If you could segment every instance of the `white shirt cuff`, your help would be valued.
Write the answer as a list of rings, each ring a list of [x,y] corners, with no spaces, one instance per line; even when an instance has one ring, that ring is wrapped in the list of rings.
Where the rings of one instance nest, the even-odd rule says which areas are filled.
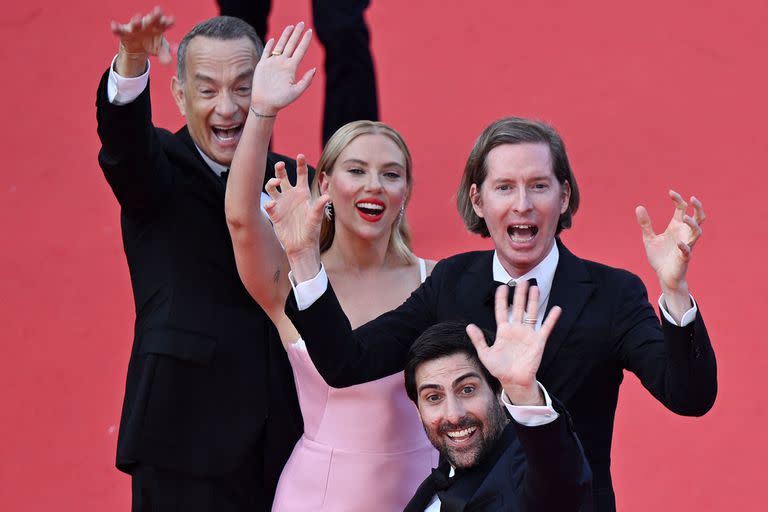
[[[291,271],[288,275],[299,310],[302,311],[308,308],[318,300],[327,289],[328,285],[328,280],[326,272],[321,263],[321,269],[315,277],[307,281],[296,283]]]
[[[658,302],[660,310],[668,322],[679,327],[685,327],[695,320],[697,313],[697,306],[693,297],[689,294],[692,305],[692,307],[684,313],[679,324],[675,320],[669,313],[667,310],[665,301],[663,299],[663,293],[659,298]]]
[[[545,399],[545,405],[541,406],[519,406],[513,405],[503,390],[501,395],[502,401],[512,417],[516,422],[524,426],[533,427],[549,424],[556,420],[559,416],[552,406],[552,401],[543,385],[537,381],[538,386],[543,392]]]
[[[148,83],[150,64],[148,59],[147,63],[147,69],[145,73],[136,77],[124,77],[118,74],[114,69],[115,62],[117,58],[117,54],[111,63],[107,87],[108,99],[110,103],[117,105],[123,105],[134,101],[144,90]]]

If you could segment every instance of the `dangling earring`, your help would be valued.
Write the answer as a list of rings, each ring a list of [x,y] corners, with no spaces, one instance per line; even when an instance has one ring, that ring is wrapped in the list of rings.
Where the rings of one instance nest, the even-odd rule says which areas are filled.
[[[333,221],[334,214],[334,210],[332,202],[331,203],[330,201],[325,204],[324,209],[324,213],[329,222]]]
[[[397,224],[398,224],[402,223],[404,216],[405,209],[405,205],[404,202],[401,206],[398,216]]]

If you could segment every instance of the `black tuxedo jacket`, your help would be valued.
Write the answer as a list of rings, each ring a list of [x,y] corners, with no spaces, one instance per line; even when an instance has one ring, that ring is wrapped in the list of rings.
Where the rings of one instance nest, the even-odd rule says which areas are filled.
[[[610,474],[610,451],[614,418],[619,388],[625,368],[635,373],[647,389],[670,410],[683,415],[702,415],[713,405],[717,390],[715,357],[699,310],[696,320],[686,327],[677,327],[658,319],[647,299],[646,289],[638,277],[628,272],[577,258],[558,241],[559,259],[547,308],[559,305],[564,311],[548,341],[537,377],[551,394],[561,399],[570,412],[592,468],[596,510],[613,510],[615,506]],[[439,262],[430,277],[398,308],[352,331],[331,287],[308,309],[299,312],[292,293],[289,297],[286,311],[306,343],[310,356],[321,374],[331,386],[342,387],[379,378],[402,370],[409,345],[429,326],[445,320],[464,320],[495,331],[492,297],[495,286],[492,270],[493,251],[462,253]]]
[[[457,500],[465,504],[463,510],[477,512],[535,512],[563,512],[592,511],[592,498],[591,471],[580,443],[573,430],[573,423],[563,405],[553,398],[553,405],[560,415],[554,422],[539,427],[526,427],[511,420],[492,449],[477,466],[465,471],[454,478],[451,488]],[[434,480],[430,475],[419,487],[403,512],[423,512],[437,492]],[[443,473],[447,474],[447,463],[443,462]]]
[[[136,307],[134,339],[128,370],[117,452],[117,466],[128,472],[132,463],[141,462],[204,476],[223,475],[239,467],[247,456],[264,460],[268,491],[276,483],[279,473],[301,431],[301,419],[289,365],[274,326],[244,288],[238,276],[224,209],[225,184],[204,162],[185,127],[175,134],[152,126],[149,87],[134,101],[121,107],[109,103],[106,92],[107,73],[103,76],[97,95],[98,132],[102,145],[98,160],[121,207],[122,233]],[[273,165],[278,159],[286,161],[289,173],[295,181],[295,162],[270,153],[266,180],[273,176]]]

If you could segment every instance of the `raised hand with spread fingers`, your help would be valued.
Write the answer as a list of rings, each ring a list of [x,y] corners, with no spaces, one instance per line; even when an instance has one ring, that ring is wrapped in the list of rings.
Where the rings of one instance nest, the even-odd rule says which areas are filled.
[[[489,346],[480,328],[473,324],[467,325],[467,332],[477,351],[480,360],[490,373],[500,381],[505,392],[514,405],[544,405],[544,398],[536,382],[536,377],[547,340],[561,313],[561,309],[557,306],[552,308],[539,330],[535,330],[538,308],[538,287],[533,286],[528,294],[528,283],[524,281],[516,286],[510,316],[508,302],[509,286],[503,285],[498,287],[495,297],[495,315],[497,328],[495,342]]]

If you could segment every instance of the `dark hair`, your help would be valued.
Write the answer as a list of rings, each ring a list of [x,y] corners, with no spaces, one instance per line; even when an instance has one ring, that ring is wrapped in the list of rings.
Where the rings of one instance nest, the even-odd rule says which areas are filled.
[[[481,187],[487,175],[487,155],[496,147],[506,144],[543,143],[548,145],[552,159],[553,172],[558,182],[562,185],[567,181],[570,187],[570,198],[568,208],[559,218],[556,234],[572,226],[572,219],[578,208],[580,197],[577,183],[569,162],[563,140],[554,128],[540,121],[514,117],[507,117],[494,122],[483,131],[475,143],[467,161],[457,195],[457,206],[460,214],[469,230],[484,237],[491,236],[484,219],[475,214],[470,195],[471,184]]]
[[[263,44],[253,27],[246,22],[238,18],[229,16],[218,16],[202,22],[196,25],[184,36],[179,45],[177,52],[177,78],[183,82],[185,78],[185,59],[187,47],[190,41],[194,38],[199,36],[219,40],[229,41],[247,37],[253,44],[258,59],[263,51]]]
[[[405,386],[408,397],[416,404],[418,396],[415,379],[416,370],[422,363],[460,353],[465,354],[472,363],[478,368],[495,395],[501,391],[501,384],[496,378],[492,376],[480,361],[474,346],[466,332],[466,323],[452,322],[442,322],[432,326],[423,332],[411,346],[408,352],[404,372]],[[487,330],[483,330],[487,342],[491,346],[495,339],[494,334]]]

